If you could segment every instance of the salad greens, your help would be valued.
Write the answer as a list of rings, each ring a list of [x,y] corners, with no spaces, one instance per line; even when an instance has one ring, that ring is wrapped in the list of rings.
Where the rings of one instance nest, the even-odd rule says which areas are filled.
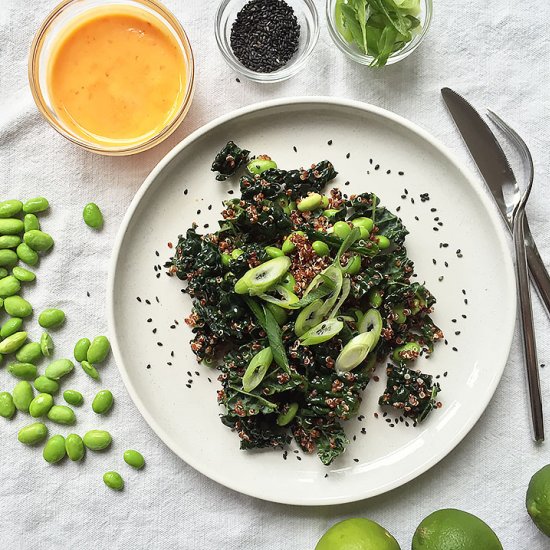
[[[343,39],[354,45],[363,53],[374,57],[371,66],[380,67],[386,64],[390,55],[405,47],[421,29],[421,23],[418,17],[420,13],[420,0],[337,0],[335,7],[335,19],[337,29]]]
[[[411,364],[419,355],[431,353],[435,342],[444,336],[430,318],[435,299],[423,285],[412,281],[414,267],[404,247],[407,231],[400,219],[381,205],[378,196],[368,193],[346,196],[336,188],[322,194],[328,183],[338,175],[327,159],[306,169],[284,170],[272,167],[256,175],[247,170],[240,179],[241,198],[226,200],[217,232],[201,235],[194,225],[181,237],[166,268],[186,283],[185,291],[193,300],[193,309],[186,321],[195,334],[190,346],[199,361],[217,365],[221,387],[217,397],[224,410],[221,421],[239,435],[242,449],[286,446],[293,438],[306,453],[316,452],[323,463],[328,465],[345,450],[348,441],[341,423],[358,414],[362,396],[377,363],[392,359],[391,379],[381,403],[399,408],[403,415],[421,421],[436,405],[437,389],[429,376],[416,372],[410,382]],[[238,146],[230,142],[217,159]]]

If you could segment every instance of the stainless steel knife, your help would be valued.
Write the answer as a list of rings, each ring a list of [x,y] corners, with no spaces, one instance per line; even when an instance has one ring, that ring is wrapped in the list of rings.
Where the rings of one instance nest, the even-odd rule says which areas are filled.
[[[511,230],[511,220],[512,208],[508,207],[505,199],[503,190],[516,188],[516,180],[504,152],[490,128],[476,110],[461,96],[449,88],[443,88],[441,92],[448,109],[501,213],[507,224]],[[539,253],[531,233],[527,220],[525,218],[525,243],[529,268],[533,282],[550,317],[550,276]]]

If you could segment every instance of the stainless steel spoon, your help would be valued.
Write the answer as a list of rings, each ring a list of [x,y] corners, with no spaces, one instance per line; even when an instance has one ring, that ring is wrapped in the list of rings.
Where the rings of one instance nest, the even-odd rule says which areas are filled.
[[[534,325],[525,241],[525,207],[530,195],[534,178],[534,168],[531,154],[524,141],[512,128],[493,112],[489,110],[488,115],[491,121],[504,132],[516,146],[521,156],[527,175],[527,185],[522,194],[515,193],[515,203],[512,213],[512,229],[516,260],[517,284],[518,288],[524,355],[528,386],[532,422],[535,441],[544,441],[544,428],[542,402]]]

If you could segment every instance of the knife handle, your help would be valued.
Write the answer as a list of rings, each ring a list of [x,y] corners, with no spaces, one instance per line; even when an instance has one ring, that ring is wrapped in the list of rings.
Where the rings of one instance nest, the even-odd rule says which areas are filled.
[[[513,238],[516,256],[517,283],[519,299],[522,340],[523,340],[524,358],[527,377],[531,417],[535,441],[544,441],[544,429],[542,401],[534,326],[526,252],[525,241],[525,211],[520,209],[513,223]]]
[[[525,242],[527,255],[527,259],[531,275],[539,296],[544,304],[548,315],[550,316],[550,276],[540,255],[531,233],[528,222],[525,216],[524,230],[525,228]]]

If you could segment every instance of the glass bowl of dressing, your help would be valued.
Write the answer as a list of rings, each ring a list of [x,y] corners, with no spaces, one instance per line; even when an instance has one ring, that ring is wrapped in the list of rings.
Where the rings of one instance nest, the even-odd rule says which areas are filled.
[[[185,32],[175,16],[155,0],[64,0],[47,18],[37,33],[32,44],[28,65],[30,87],[37,106],[48,122],[68,140],[92,152],[109,155],[128,155],[147,150],[168,137],[182,121],[190,108],[194,89],[194,62],[192,50]]]

